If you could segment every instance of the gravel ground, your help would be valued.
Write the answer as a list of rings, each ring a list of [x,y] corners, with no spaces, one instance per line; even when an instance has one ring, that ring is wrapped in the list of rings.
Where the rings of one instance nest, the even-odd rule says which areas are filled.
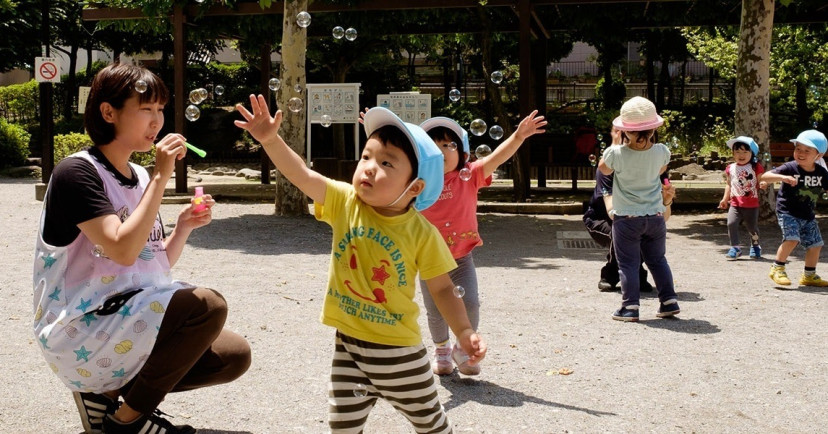
[[[439,393],[457,432],[488,433],[619,432],[820,432],[828,425],[828,341],[827,288],[801,288],[777,290],[766,276],[771,256],[778,245],[779,229],[763,224],[765,260],[725,261],[726,233],[723,214],[676,215],[669,222],[668,250],[682,309],[679,320],[656,320],[657,300],[648,295],[642,301],[642,321],[636,324],[611,321],[610,314],[621,303],[618,293],[598,293],[595,284],[605,253],[595,248],[564,248],[565,239],[585,235],[579,216],[482,214],[479,219],[485,244],[475,254],[482,294],[481,331],[490,348],[480,377],[449,376],[439,378]],[[250,371],[232,384],[168,396],[161,408],[175,417],[172,421],[193,424],[203,433],[326,433],[326,387],[334,330],[317,322],[328,262],[330,229],[310,217],[276,218],[271,204],[218,204],[212,225],[195,232],[173,276],[222,291],[231,306],[227,326],[248,338],[255,356]],[[0,273],[0,320],[7,335],[0,344],[0,381],[9,389],[0,395],[0,432],[31,433],[76,433],[82,430],[69,392],[44,364],[31,331],[31,270],[34,242],[41,203],[34,200],[34,181],[0,179],[0,248],[5,272]],[[367,433],[408,433],[413,431],[391,406],[380,401],[368,420]],[[793,278],[801,273],[803,252],[797,249],[789,267]],[[162,205],[162,216],[172,224],[180,205]],[[427,335],[424,313],[419,322]]]

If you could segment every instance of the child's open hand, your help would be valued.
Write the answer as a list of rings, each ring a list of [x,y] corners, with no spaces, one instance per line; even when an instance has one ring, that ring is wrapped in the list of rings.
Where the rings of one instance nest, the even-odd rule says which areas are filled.
[[[361,124],[364,124],[364,117],[366,113],[369,109],[368,107],[365,107],[363,111],[360,111],[359,116],[358,122]]]
[[[257,96],[250,94],[251,112],[240,104],[236,104],[236,108],[247,122],[238,120],[233,122],[236,126],[249,132],[255,139],[261,143],[269,142],[277,137],[280,126],[283,118],[281,110],[277,111],[274,117],[270,115],[265,97],[261,94]]]
[[[621,134],[622,134],[620,130],[617,129],[613,126],[610,133],[611,137],[612,140],[611,145],[620,145],[622,142]]]
[[[517,129],[514,134],[518,139],[522,141],[535,134],[541,133],[545,132],[543,127],[547,125],[547,123],[544,116],[536,116],[539,111],[535,110],[531,113],[520,122]]]
[[[464,331],[458,338],[458,343],[469,358],[468,363],[473,366],[481,362],[487,353],[487,346],[485,342],[476,332],[469,328]]]

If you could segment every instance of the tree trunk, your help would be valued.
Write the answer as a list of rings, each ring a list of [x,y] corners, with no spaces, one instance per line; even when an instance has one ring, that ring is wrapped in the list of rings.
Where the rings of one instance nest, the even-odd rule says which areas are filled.
[[[774,9],[774,0],[742,0],[742,6],[740,35],[738,45],[738,58],[736,68],[736,76],[735,135],[747,135],[753,137],[762,150],[767,150],[770,142],[769,113],[769,77],[770,55]],[[764,219],[770,218],[774,214],[775,200],[772,188],[768,188],[766,194],[760,196],[760,217]]]
[[[77,93],[76,76],[76,66],[79,48],[78,45],[72,45],[70,49],[68,78],[65,89],[65,103],[63,109],[63,115],[64,119],[71,119],[73,112],[73,108],[72,104],[74,101]]]
[[[284,2],[282,46],[282,59],[280,75],[282,83],[277,99],[279,107],[286,108],[291,97],[299,97],[305,101],[306,70],[305,70],[307,39],[307,30],[298,26],[295,17],[299,12],[307,10],[308,0],[298,0]],[[275,181],[276,190],[275,205],[275,214],[279,216],[308,214],[307,197],[298,188],[293,185],[277,170]],[[306,138],[306,112],[303,108],[300,112],[283,111],[284,119],[280,129],[281,136],[290,147],[301,156],[305,156]],[[294,87],[297,83],[304,89],[301,95],[295,93]]]

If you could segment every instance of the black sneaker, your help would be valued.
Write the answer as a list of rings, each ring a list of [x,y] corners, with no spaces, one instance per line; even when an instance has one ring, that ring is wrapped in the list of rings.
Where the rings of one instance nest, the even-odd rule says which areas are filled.
[[[639,319],[639,313],[638,309],[630,309],[623,307],[612,314],[612,319],[615,320],[629,322],[637,322]]]
[[[176,426],[162,417],[166,413],[156,410],[151,414],[147,415],[143,415],[134,421],[129,423],[123,423],[115,419],[112,415],[108,415],[103,422],[103,433],[110,434],[137,434],[141,433],[186,434],[193,434],[198,433],[196,429],[188,425],[184,425]]]
[[[103,421],[106,416],[113,414],[118,408],[118,402],[105,395],[85,392],[73,392],[72,394],[80,415],[85,434],[91,434],[102,433]]]
[[[663,318],[673,316],[680,313],[680,309],[676,299],[671,299],[664,303],[660,303],[660,304],[656,317]]]
[[[640,292],[646,292],[648,293],[653,291],[655,289],[654,288],[649,282],[645,281],[641,283],[640,288]]]
[[[598,285],[598,289],[602,292],[611,292],[615,290],[616,288],[616,284],[611,283],[605,279],[602,278],[599,282]]]

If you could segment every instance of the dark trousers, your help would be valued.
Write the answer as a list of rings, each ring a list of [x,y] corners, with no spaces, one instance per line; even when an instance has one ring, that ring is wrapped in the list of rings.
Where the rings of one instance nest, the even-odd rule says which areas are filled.
[[[617,216],[613,224],[613,234],[614,244],[620,268],[622,299],[622,307],[639,305],[640,293],[640,282],[635,275],[636,268],[640,268],[640,259],[642,255],[655,281],[659,299],[662,303],[676,298],[671,270],[665,256],[666,250],[666,226],[663,216],[659,215],[649,216]]]
[[[604,280],[614,286],[620,282],[619,268],[612,240],[612,220],[595,220],[585,217],[584,222],[588,232],[594,241],[603,247],[608,249],[606,264],[601,268],[600,275],[601,280]],[[643,255],[639,269],[639,278],[642,283],[647,281],[648,276],[648,272],[643,266]]]
[[[205,288],[176,291],[166,310],[155,345],[140,372],[120,390],[125,402],[133,409],[145,414],[150,413],[161,403],[167,393],[185,391],[230,382],[241,376],[248,368],[251,362],[251,352],[248,342],[238,334],[223,329],[227,313],[226,301],[217,291]]]

